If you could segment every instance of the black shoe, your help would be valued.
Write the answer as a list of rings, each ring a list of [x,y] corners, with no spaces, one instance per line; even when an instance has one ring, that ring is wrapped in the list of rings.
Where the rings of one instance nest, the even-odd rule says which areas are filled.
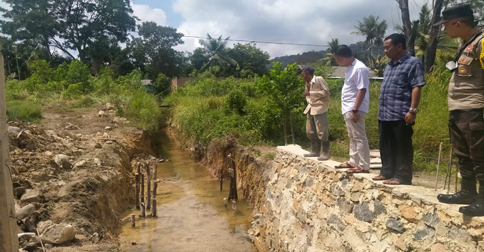
[[[443,203],[454,204],[470,204],[474,202],[477,195],[476,191],[473,192],[465,190],[463,190],[453,194],[439,194],[437,197],[438,200]]]
[[[459,212],[463,213],[464,215],[473,216],[484,216],[484,198],[481,196],[475,198],[475,202],[473,203],[469,206],[461,207],[459,208]]]

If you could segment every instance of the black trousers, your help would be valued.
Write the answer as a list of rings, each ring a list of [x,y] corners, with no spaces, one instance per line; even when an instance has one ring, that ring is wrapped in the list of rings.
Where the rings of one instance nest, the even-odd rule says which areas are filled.
[[[484,180],[484,120],[483,109],[473,109],[471,110],[458,110],[450,111],[449,116],[449,125],[450,139],[453,146],[454,153],[458,158],[460,172],[463,178],[467,181]]]
[[[399,121],[379,121],[380,151],[382,163],[382,167],[380,175],[389,178],[394,178],[402,181],[406,183],[411,183],[412,179],[413,150],[412,139],[413,131],[412,124],[407,126],[406,121],[403,120]]]

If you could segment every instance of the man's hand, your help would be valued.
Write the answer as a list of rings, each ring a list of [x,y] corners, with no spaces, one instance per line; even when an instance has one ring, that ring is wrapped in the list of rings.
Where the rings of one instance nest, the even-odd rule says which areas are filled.
[[[415,122],[416,118],[416,114],[408,112],[405,117],[405,121],[407,124],[411,124]]]
[[[351,115],[352,122],[353,120],[356,124],[360,119],[360,115],[357,113],[352,112]]]
[[[306,96],[304,97],[309,96],[309,91],[304,91],[303,94],[303,96]]]

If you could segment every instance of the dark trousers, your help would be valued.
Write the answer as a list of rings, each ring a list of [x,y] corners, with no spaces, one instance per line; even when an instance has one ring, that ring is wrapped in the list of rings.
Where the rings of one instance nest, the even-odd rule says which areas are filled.
[[[484,180],[484,120],[483,109],[473,109],[471,110],[458,110],[450,111],[449,116],[449,125],[450,139],[452,143],[454,152],[459,160],[459,166],[462,177],[467,181]]]
[[[413,130],[412,125],[407,125],[405,121],[401,120],[402,121],[379,121],[380,151],[382,163],[382,167],[380,175],[389,178],[394,178],[402,181],[406,183],[411,183],[412,179],[413,148],[412,141]]]

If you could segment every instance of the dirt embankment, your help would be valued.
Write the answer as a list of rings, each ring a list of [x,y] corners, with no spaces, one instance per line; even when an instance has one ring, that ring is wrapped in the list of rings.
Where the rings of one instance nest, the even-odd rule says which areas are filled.
[[[125,119],[116,117],[112,106],[107,105],[103,113],[98,113],[99,109],[51,109],[44,113],[45,119],[37,124],[27,124],[15,122],[9,124],[10,152],[11,166],[14,171],[12,177],[18,218],[19,232],[40,232],[43,242],[53,244],[46,247],[57,247],[52,251],[107,251],[107,247],[115,246],[116,229],[120,226],[121,215],[134,203],[134,192],[132,166],[133,158],[149,158],[152,153],[152,143],[146,133],[133,127]],[[36,238],[22,238],[20,245],[30,251],[41,251]]]
[[[222,174],[224,186],[229,186],[229,166],[228,155],[231,154],[230,158],[234,158],[236,165],[237,188],[242,191],[244,199],[247,199],[248,205],[253,208],[253,214],[259,213],[264,203],[265,191],[266,185],[269,180],[268,172],[272,164],[270,160],[263,160],[260,156],[269,153],[274,152],[276,148],[264,147],[245,147],[239,146],[237,139],[230,137],[215,139],[210,142],[208,146],[203,146],[199,144],[183,143],[182,146],[190,151],[194,159],[202,162],[214,178],[219,178]],[[173,127],[168,131],[171,138],[175,139],[176,131]]]

